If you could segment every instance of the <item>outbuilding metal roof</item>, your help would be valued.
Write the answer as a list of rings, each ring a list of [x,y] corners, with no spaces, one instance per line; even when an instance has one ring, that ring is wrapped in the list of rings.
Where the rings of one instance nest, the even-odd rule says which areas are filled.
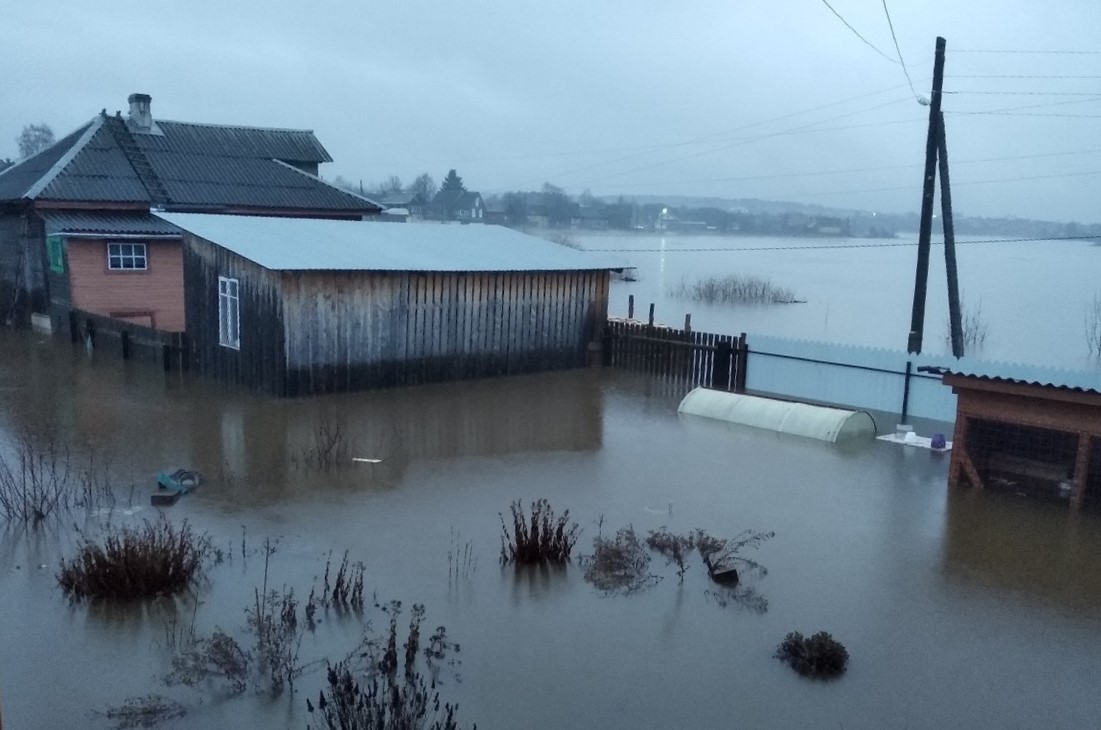
[[[1015,363],[988,363],[978,362],[970,363],[965,359],[952,366],[918,368],[944,375],[949,374],[992,382],[1039,386],[1069,391],[1101,394],[1101,371],[1072,371]]]
[[[115,235],[148,235],[153,236],[182,235],[181,229],[167,221],[147,213],[134,214],[86,212],[82,211],[60,211],[43,214],[47,235],[60,234],[101,235],[108,237]]]
[[[619,269],[623,266],[598,254],[576,250],[499,226],[476,224],[395,223],[200,214],[156,213],[160,218],[271,270],[416,271],[420,272],[499,271],[563,271]]]

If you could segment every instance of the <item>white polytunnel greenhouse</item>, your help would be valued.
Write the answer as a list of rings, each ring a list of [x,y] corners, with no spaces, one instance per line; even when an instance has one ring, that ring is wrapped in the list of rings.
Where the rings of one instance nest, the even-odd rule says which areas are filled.
[[[733,423],[816,439],[832,443],[875,438],[876,427],[871,415],[863,411],[855,411],[714,390],[700,387],[692,390],[681,402],[677,412]]]

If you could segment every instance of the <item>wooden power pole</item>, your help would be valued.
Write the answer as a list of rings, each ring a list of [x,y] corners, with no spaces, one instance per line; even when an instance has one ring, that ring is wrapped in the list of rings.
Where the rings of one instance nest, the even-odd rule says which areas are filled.
[[[953,356],[957,358],[963,357],[964,351],[955,245],[946,138],[943,114],[940,112],[938,130],[938,155],[946,274],[947,278],[951,346]]]
[[[918,254],[911,325],[908,341],[908,353],[921,353],[923,337],[933,210],[936,182],[936,172],[939,131],[941,120],[941,106],[946,40],[938,36],[936,44],[925,161],[922,205],[919,228]]]

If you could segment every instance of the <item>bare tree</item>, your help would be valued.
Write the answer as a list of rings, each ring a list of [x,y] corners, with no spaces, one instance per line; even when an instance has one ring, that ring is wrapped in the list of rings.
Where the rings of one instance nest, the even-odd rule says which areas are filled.
[[[427,173],[421,173],[413,182],[409,187],[409,191],[420,196],[423,201],[427,202],[431,200],[436,190],[436,185],[433,178]]]
[[[1096,292],[1090,301],[1086,303],[1085,326],[1085,332],[1089,351],[1091,355],[1097,355],[1101,358],[1101,292]]]
[[[51,128],[44,123],[26,125],[16,139],[21,158],[26,158],[39,152],[54,143],[55,139]]]

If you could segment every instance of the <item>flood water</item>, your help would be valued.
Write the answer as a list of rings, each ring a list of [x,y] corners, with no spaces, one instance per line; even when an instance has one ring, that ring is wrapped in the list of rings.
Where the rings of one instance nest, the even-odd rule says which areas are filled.
[[[726,334],[748,333],[905,350],[910,326],[917,250],[915,234],[900,234],[898,239],[878,240],[696,235],[574,235],[584,248],[609,251],[620,261],[638,267],[639,282],[616,282],[611,290],[610,313],[626,315],[628,295],[635,294],[637,317],[646,318],[649,302],[655,302],[658,321],[679,327],[690,312],[694,328]],[[1087,309],[1101,292],[1096,273],[1101,269],[1101,247],[1089,241],[1042,241],[1019,243],[968,243],[957,246],[960,289],[966,311],[980,310],[988,334],[983,344],[967,354],[991,360],[1048,365],[1068,369],[1098,369],[1098,357],[1090,354],[1085,335]],[[791,290],[805,304],[720,306],[679,299],[671,294],[684,281],[731,275],[754,275]],[[931,252],[924,346],[926,353],[949,353],[946,285],[943,246],[933,245]]]
[[[135,363],[89,357],[82,349],[24,333],[0,332],[0,441],[9,446],[21,431],[48,436],[82,454],[94,449],[111,467],[121,508],[109,516],[73,513],[37,529],[0,525],[0,696],[6,728],[110,727],[98,712],[131,696],[160,693],[182,702],[189,712],[170,727],[306,727],[305,697],[315,698],[325,679],[317,664],[298,680],[296,693],[273,697],[251,688],[238,697],[160,684],[171,655],[162,648],[166,622],[191,623],[201,635],[220,627],[244,640],[244,611],[263,579],[262,543],[276,540],[268,582],[305,596],[331,550],[364,562],[369,597],[426,605],[426,632],[441,623],[462,650],[441,675],[441,698],[460,704],[459,720],[486,730],[679,727],[1010,728],[1098,726],[1095,684],[1101,660],[1101,519],[1008,495],[947,490],[944,457],[877,441],[850,449],[677,416],[676,399],[649,394],[646,382],[613,371],[587,370],[313,399],[279,400],[251,396]],[[776,531],[755,555],[769,572],[750,584],[769,601],[765,612],[716,600],[698,562],[691,565],[682,585],[659,557],[650,568],[665,579],[647,590],[628,596],[602,594],[583,580],[581,569],[520,573],[498,565],[500,517],[512,500],[544,497],[581,524],[578,552],[587,552],[597,531],[701,528],[726,537],[747,529]],[[156,470],[179,466],[198,468],[211,480],[164,513],[208,533],[226,553],[193,595],[126,606],[68,602],[53,577],[60,560],[75,550],[74,521],[93,537],[104,520],[133,521],[159,514],[147,504]],[[806,681],[771,656],[790,630],[832,632],[851,652],[850,670],[836,682]],[[292,465],[321,422],[343,423],[356,455],[386,459],[325,474]],[[299,659],[337,658],[353,646],[363,627],[359,617],[323,612],[321,625],[304,639]],[[468,545],[473,558],[456,579],[449,578],[449,550]],[[387,619],[373,609],[366,616],[378,630]]]

